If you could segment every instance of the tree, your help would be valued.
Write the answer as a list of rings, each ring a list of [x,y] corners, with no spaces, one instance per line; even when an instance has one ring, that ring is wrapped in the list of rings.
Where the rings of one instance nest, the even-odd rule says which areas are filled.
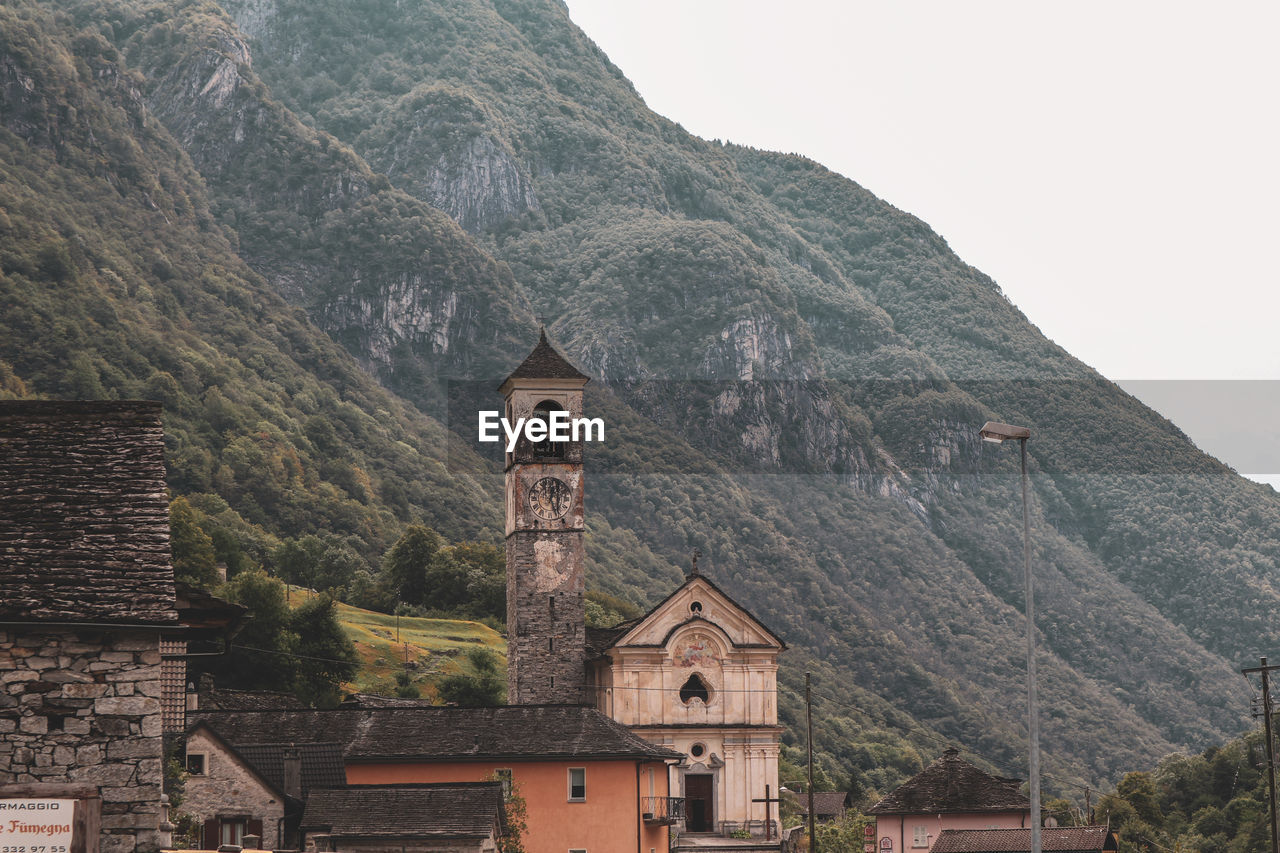
[[[217,570],[214,543],[208,534],[202,529],[198,513],[183,496],[172,500],[169,507],[170,543],[175,579],[202,589],[212,589],[222,583]]]
[[[527,809],[525,801],[519,790],[519,786],[512,782],[506,795],[504,805],[506,813],[506,832],[497,840],[497,847],[498,853],[525,853],[522,841],[524,833],[527,829]],[[496,773],[490,777],[489,781],[500,781]]]
[[[401,601],[411,604],[423,604],[426,597],[427,589],[427,569],[442,544],[440,536],[432,529],[423,525],[410,525],[384,557],[384,570],[388,576],[391,587]]]
[[[297,636],[294,691],[301,700],[314,707],[334,707],[340,699],[340,685],[356,677],[359,667],[359,658],[354,646],[338,621],[334,600],[324,593],[306,600],[290,613],[289,628]]]
[[[291,630],[289,609],[286,601],[284,584],[258,569],[241,572],[224,587],[226,598],[249,609],[248,619],[234,639],[228,655],[200,659],[206,672],[213,673],[221,686],[250,690],[292,690],[294,682],[294,657],[298,638]]]
[[[441,547],[431,559],[426,572],[426,591],[423,603],[429,607],[450,613],[478,618],[489,616],[504,620],[506,600],[505,553],[491,543],[463,542],[455,545]]]
[[[442,703],[464,707],[489,707],[505,704],[505,686],[504,679],[499,671],[497,658],[489,649],[481,647],[469,651],[468,658],[477,675],[456,674],[446,677],[437,685],[437,692]]]

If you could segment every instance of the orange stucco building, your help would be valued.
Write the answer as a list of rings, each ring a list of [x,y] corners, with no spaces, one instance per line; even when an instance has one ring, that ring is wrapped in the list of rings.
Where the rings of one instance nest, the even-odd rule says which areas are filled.
[[[666,762],[614,757],[589,760],[584,758],[545,760],[491,758],[477,761],[425,762],[353,762],[346,765],[349,785],[400,783],[482,781],[494,778],[499,771],[508,771],[516,792],[524,799],[527,811],[525,846],[527,851],[634,851],[646,853],[668,849],[668,828],[651,808],[646,813],[648,800],[668,797]],[[644,820],[645,813],[656,817]],[[574,782],[582,783],[575,791]]]
[[[510,779],[527,808],[524,848],[531,853],[655,853],[669,849],[669,827],[679,813],[669,796],[667,764],[678,762],[683,755],[646,741],[593,708],[564,705],[532,705],[486,708],[449,708],[417,705],[385,708],[342,708],[330,710],[212,711],[195,714],[198,723],[232,746],[269,743],[341,743],[347,785],[471,782]]]

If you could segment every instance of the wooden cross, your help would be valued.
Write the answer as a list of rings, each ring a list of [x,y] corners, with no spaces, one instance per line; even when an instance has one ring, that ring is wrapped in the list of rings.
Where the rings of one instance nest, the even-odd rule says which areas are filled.
[[[765,827],[766,833],[766,841],[772,840],[772,834],[771,803],[782,803],[781,797],[770,797],[771,790],[770,785],[765,785],[765,798],[753,798],[751,802],[764,802],[766,811]]]

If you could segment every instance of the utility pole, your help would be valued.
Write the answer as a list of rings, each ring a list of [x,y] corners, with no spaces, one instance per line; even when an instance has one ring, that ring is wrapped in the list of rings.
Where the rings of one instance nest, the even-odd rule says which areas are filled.
[[[1271,853],[1280,853],[1280,834],[1277,823],[1277,800],[1272,721],[1273,706],[1269,686],[1269,672],[1280,668],[1280,666],[1268,666],[1267,657],[1263,656],[1260,667],[1241,670],[1246,675],[1256,672],[1261,673],[1265,741],[1269,788],[1271,843]]]
[[[812,721],[811,674],[806,672],[806,686],[805,690],[806,700],[808,771],[807,777],[809,853],[817,853],[818,849],[815,830],[815,811],[813,781],[813,742]]]

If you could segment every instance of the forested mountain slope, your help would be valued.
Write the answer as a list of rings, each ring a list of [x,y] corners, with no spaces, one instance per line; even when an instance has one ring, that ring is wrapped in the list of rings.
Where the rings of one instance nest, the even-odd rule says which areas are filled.
[[[3,343],[7,388],[57,396],[158,396],[170,405],[172,486],[245,518],[245,538],[337,530],[371,563],[405,522],[421,516],[449,535],[497,539],[498,468],[474,442],[474,410],[532,344],[541,312],[559,346],[595,377],[587,404],[609,424],[608,441],[589,454],[589,585],[645,605],[668,593],[695,547],[704,567],[791,643],[779,708],[789,724],[801,719],[796,687],[805,668],[814,670],[826,764],[880,788],[914,771],[949,739],[1014,774],[1025,752],[1017,454],[980,445],[975,429],[990,416],[1030,426],[1046,766],[1055,777],[1096,782],[1182,747],[1201,748],[1244,727],[1248,693],[1235,668],[1276,643],[1280,500],[1200,453],[1178,430],[1046,340],[985,275],[962,262],[926,225],[807,159],[705,142],[648,110],[622,75],[551,0],[428,2],[291,0],[24,0],[3,9],[4,184]]]

